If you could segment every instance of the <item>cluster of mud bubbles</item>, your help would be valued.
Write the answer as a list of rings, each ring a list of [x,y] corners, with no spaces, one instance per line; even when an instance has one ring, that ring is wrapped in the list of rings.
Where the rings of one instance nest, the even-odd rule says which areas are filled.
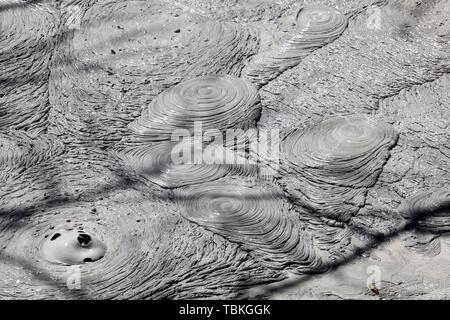
[[[315,65],[309,58],[325,53],[339,60],[349,41],[357,41],[361,20],[388,13],[389,1],[362,1],[333,6],[334,0],[287,5],[284,15],[262,0],[260,10],[247,9],[268,19],[221,19],[185,1],[31,1],[9,0],[0,3],[0,126],[1,213],[0,218],[0,298],[102,298],[133,299],[235,297],[254,286],[286,279],[291,274],[311,274],[328,271],[397,232],[419,230],[429,235],[436,251],[436,238],[450,231],[450,193],[447,185],[416,184],[412,189],[398,189],[391,210],[376,207],[372,190],[383,192],[400,180],[391,167],[404,164],[411,132],[402,121],[386,121],[396,104],[383,98],[394,96],[389,90],[407,88],[407,82],[364,84],[364,74],[341,80],[349,84],[354,80],[356,95],[363,95],[361,88],[387,87],[373,109],[345,110],[338,102],[319,115],[312,106],[300,119],[294,105],[292,114],[269,103],[268,92],[288,103],[289,89],[284,90],[283,77],[292,69]],[[259,157],[245,148],[261,129],[278,129],[281,136],[276,164],[266,159],[264,165],[278,169],[270,174],[262,174],[260,161],[225,163],[222,156],[242,150],[244,161]],[[221,135],[232,129],[240,132],[231,146],[216,139],[196,141],[196,124],[201,122],[202,132],[213,130]],[[203,156],[202,163],[178,163],[172,157],[178,150],[199,151]],[[292,128],[267,119],[273,109],[297,124]],[[448,122],[441,143],[433,147],[448,156]],[[431,56],[436,70],[428,70],[437,78],[443,74],[441,60]],[[77,274],[82,285],[75,291],[67,284]],[[189,136],[173,142],[173,133],[180,129]],[[269,47],[263,45],[269,29],[274,34]],[[279,88],[270,88],[271,81],[279,79]],[[292,29],[277,36],[284,24]],[[406,246],[417,248],[424,244],[408,242]],[[432,80],[422,73],[423,83]],[[442,179],[449,181],[448,170]]]

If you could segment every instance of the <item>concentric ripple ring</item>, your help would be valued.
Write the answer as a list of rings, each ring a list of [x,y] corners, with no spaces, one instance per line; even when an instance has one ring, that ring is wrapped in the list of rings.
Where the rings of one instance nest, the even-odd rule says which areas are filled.
[[[311,209],[329,218],[347,221],[364,204],[366,189],[374,185],[389,155],[389,151],[396,143],[398,135],[390,125],[376,120],[364,115],[353,115],[349,116],[339,116],[324,121],[303,131],[297,130],[292,131],[284,140],[282,146],[285,159],[287,172],[295,172],[296,176],[286,184],[288,191],[297,203]]]
[[[177,85],[162,93],[154,99],[139,119],[130,124],[130,128],[138,135],[140,140],[148,142],[169,141],[174,129],[185,129],[193,133],[196,122],[201,126],[203,130],[214,129],[221,131],[231,128],[245,129],[254,125],[260,115],[261,109],[259,98],[256,88],[246,81],[232,76],[223,76],[211,75],[188,80]]]
[[[264,85],[275,78],[284,71],[295,66],[301,62],[301,60],[315,50],[339,38],[346,29],[348,24],[347,17],[334,8],[322,6],[308,6],[301,9],[298,13],[295,20],[297,28],[292,31],[292,36],[287,40],[283,40],[275,46],[272,50],[258,54],[243,71],[244,76],[259,85]]]
[[[181,214],[187,219],[242,246],[244,250],[248,250],[257,258],[272,268],[278,269],[288,267],[294,271],[307,270],[318,270],[324,267],[323,262],[312,247],[311,239],[302,229],[298,215],[292,211],[281,190],[274,185],[240,179],[229,179],[204,184],[193,187],[186,187],[175,191],[175,199],[179,201]]]

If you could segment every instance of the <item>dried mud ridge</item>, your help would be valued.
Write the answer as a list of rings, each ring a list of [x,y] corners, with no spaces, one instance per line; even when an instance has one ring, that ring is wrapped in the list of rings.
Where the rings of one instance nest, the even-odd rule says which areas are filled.
[[[0,148],[1,205],[0,222],[0,298],[102,298],[133,299],[235,297],[250,287],[285,279],[289,274],[315,274],[334,269],[400,232],[418,232],[404,239],[404,246],[423,255],[436,256],[440,251],[440,237],[450,231],[449,150],[450,52],[447,39],[450,23],[445,18],[450,8],[444,1],[415,2],[399,1],[320,1],[247,4],[239,0],[226,7],[213,0],[208,8],[191,1],[30,1],[8,0],[0,2]],[[261,129],[278,129],[281,135],[279,164],[265,158],[263,165],[278,169],[274,175],[261,174],[261,163],[225,164],[218,157],[245,147]],[[194,137],[177,142],[170,140],[175,129],[193,135],[198,121],[204,130],[216,130],[221,135],[230,129],[241,130],[235,146],[209,141],[200,142]],[[170,156],[177,150],[200,151],[204,157],[202,164],[178,163]],[[80,272],[80,289],[70,290],[71,272]],[[243,152],[246,160],[259,155]]]

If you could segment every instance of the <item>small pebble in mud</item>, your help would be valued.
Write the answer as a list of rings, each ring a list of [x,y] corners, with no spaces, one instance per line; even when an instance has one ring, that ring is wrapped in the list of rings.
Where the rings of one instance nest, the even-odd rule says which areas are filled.
[[[106,246],[98,239],[81,230],[75,230],[61,229],[53,233],[50,238],[47,238],[41,246],[41,251],[45,259],[51,262],[69,265],[81,264],[85,262],[92,262],[101,259],[105,254],[106,250]]]
[[[115,50],[111,49],[111,54],[116,54]]]
[[[173,32],[178,33],[182,32],[181,31],[180,29],[177,29]]]

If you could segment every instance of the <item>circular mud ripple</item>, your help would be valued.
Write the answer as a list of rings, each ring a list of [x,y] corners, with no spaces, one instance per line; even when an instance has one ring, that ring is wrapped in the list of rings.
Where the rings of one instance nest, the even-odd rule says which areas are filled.
[[[282,191],[273,185],[264,183],[260,181],[229,179],[204,184],[193,187],[189,186],[175,191],[175,198],[179,203],[182,215],[187,219],[238,244],[258,260],[262,261],[268,266],[276,269],[287,268],[295,272],[308,271],[317,271],[324,268],[323,260],[317,255],[312,245],[312,241],[300,223],[299,218],[291,209]]]
[[[351,208],[363,205],[365,200],[365,190],[374,184],[383,167],[389,155],[389,151],[396,143],[397,135],[393,128],[389,125],[372,119],[364,115],[333,117],[303,131],[295,130],[284,139],[282,147],[286,164],[286,170],[295,172],[301,181],[292,180],[287,184],[288,189],[296,189],[301,192],[295,200],[304,205],[327,215],[332,219],[348,220],[357,208]]]
[[[450,190],[446,189],[442,189],[442,190],[423,192],[417,194],[408,199],[404,200],[398,209],[398,212],[405,218],[412,221],[412,223],[421,229],[435,233],[442,233],[450,231]]]
[[[89,6],[80,3],[80,18],[79,25],[68,30],[54,56],[50,84],[50,99],[55,107],[51,109],[50,120],[53,132],[74,143],[83,144],[93,141],[97,144],[109,146],[130,133],[127,125],[141,114],[142,108],[148,106],[155,97],[164,90],[184,80],[208,74],[239,75],[244,61],[256,52],[258,45],[258,39],[252,30],[242,28],[237,24],[212,21],[185,10],[178,9],[162,1],[111,1],[94,3]]]
[[[166,203],[146,199],[137,191],[122,190],[117,195],[94,202],[79,202],[74,205],[65,205],[30,216],[14,223],[3,218],[0,224],[2,249],[0,253],[2,291],[0,296],[6,297],[14,293],[15,298],[22,298],[32,294],[34,298],[134,299],[185,298],[216,296],[231,297],[240,290],[260,282],[273,281],[280,278],[281,273],[271,271],[258,264],[237,246],[215,236],[176,215],[174,208]],[[62,230],[68,234],[80,231],[96,237],[107,249],[100,260],[84,261],[90,257],[68,248],[61,248],[65,251],[52,251],[44,246]],[[62,235],[52,241],[60,239]]]
[[[41,134],[37,135],[33,135],[28,132],[12,130],[4,133],[0,133],[0,179],[3,183],[0,187],[0,194],[5,201],[6,196],[18,191],[20,192],[27,188],[36,188],[39,184],[41,187],[49,185],[48,176],[53,176],[51,172],[52,163],[55,159],[59,159],[66,150],[64,144],[59,140],[54,137]]]
[[[439,255],[441,252],[441,241],[439,235],[437,234],[430,233],[419,230],[412,230],[404,235],[402,239],[404,245],[408,250],[424,255],[432,257]]]
[[[181,218],[172,204],[169,193],[157,188],[139,185],[138,181],[129,181],[119,160],[101,150],[83,147],[75,148],[64,148],[62,141],[51,135],[40,134],[33,138],[29,133],[12,131],[1,135],[2,156],[0,162],[5,184],[0,187],[2,202],[0,225],[0,298],[70,298],[100,299],[117,298],[154,298],[233,297],[243,288],[283,278],[282,272],[268,269],[254,260],[236,244],[231,243]],[[48,250],[43,246],[62,230],[69,231],[82,230],[105,245],[107,249],[103,257],[97,260],[101,254],[85,256],[77,245],[70,250]]]
[[[300,172],[306,177],[317,182],[349,187],[369,187],[375,182],[380,170],[380,163],[383,164],[388,154],[388,150],[395,142],[396,134],[393,128],[389,125],[369,118],[363,115],[335,117],[324,121],[302,132],[294,131],[284,141],[284,148],[287,161],[295,170]]]
[[[49,262],[58,263],[69,265],[75,265],[99,260],[104,256],[107,248],[101,241],[85,232],[84,230],[74,230],[71,228],[63,228],[65,229],[60,229],[46,239],[41,246],[41,253]]]
[[[54,36],[58,29],[58,20],[56,12],[47,4],[35,4],[24,1],[5,0],[0,3],[0,62],[1,66],[0,83],[0,128],[44,130],[47,125],[47,115],[49,110],[47,81],[50,73],[48,67],[55,41]]]
[[[231,76],[224,76],[210,75],[189,80],[181,83],[160,94],[152,102],[139,119],[129,125],[139,140],[147,142],[170,141],[172,135],[176,129],[184,129],[193,134],[195,125],[201,125],[202,131],[213,130],[223,131],[230,128],[246,129],[255,125],[261,111],[259,96],[255,88],[244,80]]]
[[[195,143],[193,139],[184,139],[180,142],[162,142],[151,145],[128,148],[118,152],[118,157],[124,160],[126,164],[133,168],[136,173],[145,180],[155,183],[164,188],[173,188],[213,181],[228,175],[234,175],[256,177],[258,174],[258,168],[256,164],[252,164],[246,159],[242,159],[247,163],[237,164],[226,164],[227,151],[234,157],[233,151],[222,146],[213,144],[203,145],[201,142]],[[195,158],[199,156],[201,157],[197,162]]]
[[[320,252],[322,257],[331,265],[335,265],[349,257],[355,254],[356,249],[352,244],[351,239],[353,235],[353,231],[346,224],[338,223],[331,224],[332,221],[324,219],[313,214],[305,210],[300,210],[296,207],[302,222],[306,227],[307,232],[312,235],[314,246],[318,252]]]
[[[301,62],[301,60],[315,50],[337,39],[346,30],[348,23],[346,16],[333,8],[322,6],[308,6],[300,10],[296,17],[296,29],[292,31],[294,35],[287,40],[281,40],[271,51],[258,54],[243,71],[244,76],[250,79],[254,82],[260,85],[264,85],[286,70],[293,67]]]

